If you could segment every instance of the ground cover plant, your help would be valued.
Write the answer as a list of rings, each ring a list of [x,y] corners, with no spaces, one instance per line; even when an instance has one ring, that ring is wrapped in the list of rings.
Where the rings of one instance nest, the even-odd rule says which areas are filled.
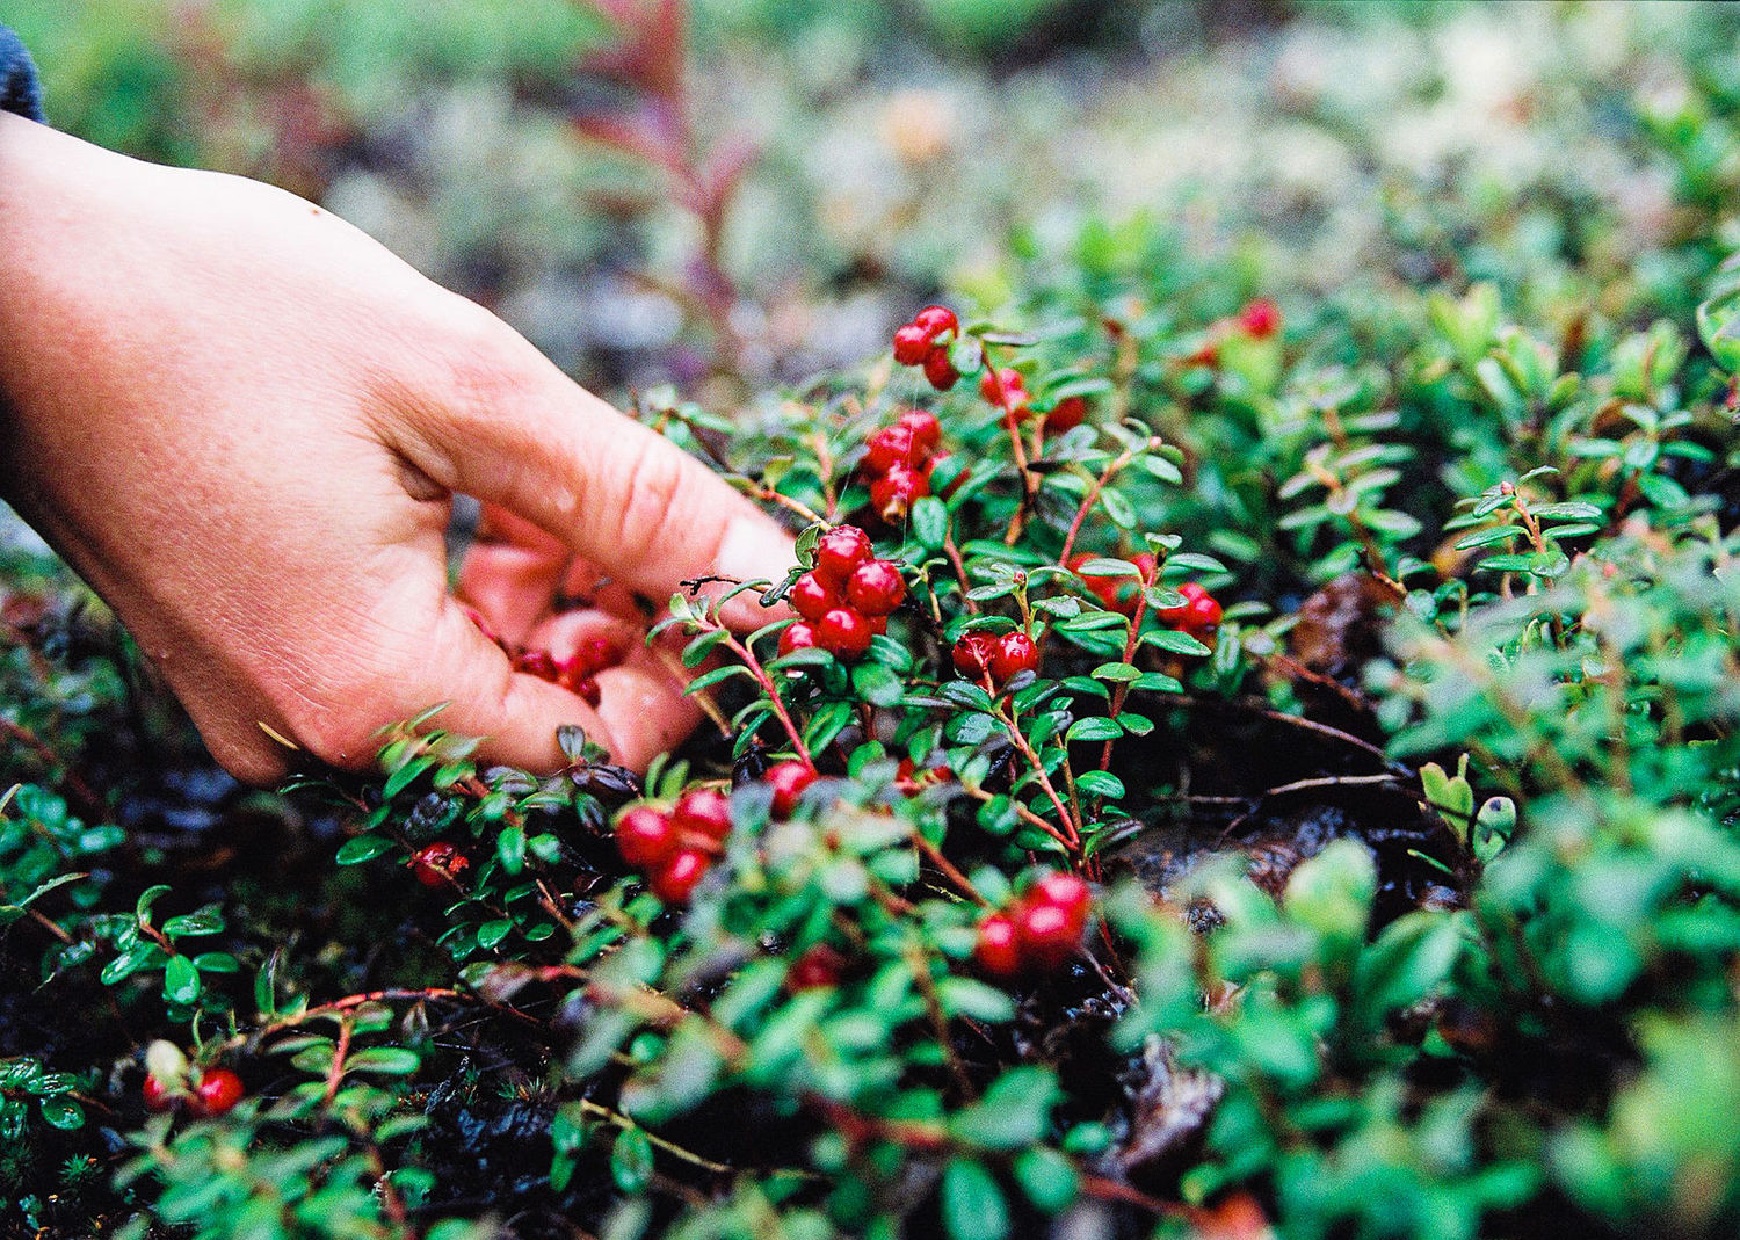
[[[310,773],[285,796],[247,792],[211,769],[97,605],[26,540],[0,550],[0,1225],[19,1235],[732,1236],[1725,1236],[1739,1224],[1740,674],[1740,266],[1730,260],[1740,89],[1719,39],[1685,61],[1681,96],[1627,111],[1627,141],[1671,186],[1672,226],[1643,239],[1615,202],[1551,194],[1552,172],[1478,202],[1422,184],[1395,191],[1371,272],[1322,290],[1285,259],[1197,248],[1157,212],[1017,232],[999,269],[903,307],[875,356],[721,411],[661,390],[635,394],[635,410],[790,521],[799,555],[785,579],[724,585],[787,600],[795,616],[738,637],[697,592],[673,597],[659,633],[692,669],[711,724],[640,780],[569,731],[560,773],[483,769],[432,709],[387,731],[374,777]],[[513,652],[582,692],[596,663]]]

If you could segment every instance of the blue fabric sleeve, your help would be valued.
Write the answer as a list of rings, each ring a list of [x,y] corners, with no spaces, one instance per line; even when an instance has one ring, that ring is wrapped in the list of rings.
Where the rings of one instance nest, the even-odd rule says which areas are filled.
[[[24,46],[10,29],[0,25],[0,110],[13,112],[37,121],[43,121],[39,86],[34,64]]]

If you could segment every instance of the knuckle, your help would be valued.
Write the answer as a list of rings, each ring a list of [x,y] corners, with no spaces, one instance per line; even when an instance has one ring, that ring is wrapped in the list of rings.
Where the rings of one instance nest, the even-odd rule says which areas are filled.
[[[614,506],[618,516],[616,544],[626,554],[633,554],[656,547],[672,523],[686,480],[685,457],[660,440],[650,438],[640,442],[623,476],[624,490]]]

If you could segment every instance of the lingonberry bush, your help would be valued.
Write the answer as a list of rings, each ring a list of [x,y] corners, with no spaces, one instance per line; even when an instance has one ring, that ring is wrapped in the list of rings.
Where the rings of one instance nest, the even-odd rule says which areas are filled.
[[[718,591],[678,593],[658,631],[692,671],[711,724],[639,780],[569,729],[555,774],[482,767],[434,709],[385,733],[375,778],[308,777],[290,802],[242,792],[188,758],[107,800],[132,745],[172,753],[114,638],[28,550],[6,549],[0,828],[0,1220],[49,1235],[884,1237],[1078,1234],[1230,1237],[1727,1236],[1740,1224],[1740,839],[1740,395],[1740,267],[1717,265],[1720,163],[1740,97],[1710,81],[1703,114],[1653,137],[1683,174],[1684,237],[1636,278],[1543,300],[1497,252],[1482,255],[1491,282],[1448,275],[1315,297],[1190,251],[1151,222],[1089,223],[1060,248],[1025,250],[998,294],[917,309],[881,356],[725,419],[673,401],[644,412],[792,524],[799,558],[778,581],[703,583],[789,603],[790,614],[745,637],[720,624]],[[565,662],[514,649],[519,665],[581,693],[623,653],[598,647]]]

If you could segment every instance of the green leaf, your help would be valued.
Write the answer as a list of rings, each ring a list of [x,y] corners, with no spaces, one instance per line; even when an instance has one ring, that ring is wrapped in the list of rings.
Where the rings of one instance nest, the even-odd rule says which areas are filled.
[[[900,679],[894,672],[878,663],[864,662],[853,669],[852,678],[854,689],[863,698],[877,706],[893,706],[898,704],[904,696],[904,688]]]
[[[377,857],[393,849],[394,845],[390,839],[377,835],[361,835],[346,841],[337,852],[335,860],[338,865],[355,865]]]
[[[633,1194],[642,1192],[650,1182],[653,1171],[653,1150],[646,1133],[637,1127],[624,1128],[613,1144],[609,1160],[612,1177],[618,1189],[624,1193]]]
[[[1013,1166],[1014,1178],[1035,1207],[1049,1216],[1060,1213],[1074,1202],[1079,1190],[1079,1181],[1075,1167],[1066,1156],[1051,1147],[1038,1146],[1019,1155]]]
[[[1066,743],[1071,743],[1116,740],[1124,736],[1124,729],[1113,720],[1102,717],[1091,717],[1078,720],[1070,726],[1065,736]]]
[[[1061,1099],[1062,1093],[1055,1076],[1049,1069],[1025,1065],[1010,1069],[993,1081],[979,1101],[956,1113],[949,1121],[950,1131],[957,1140],[989,1150],[1012,1150],[1030,1147],[1042,1141],[1050,1128],[1052,1110]]]
[[[686,691],[690,694],[698,693],[719,683],[739,676],[753,678],[748,668],[738,664],[732,664],[713,669],[690,681]]]
[[[514,825],[503,829],[497,839],[497,856],[504,871],[510,875],[518,875],[524,867],[526,848],[526,837],[523,827]]]
[[[1391,1013],[1408,1007],[1433,993],[1448,977],[1462,951],[1463,915],[1428,911],[1406,914],[1386,927],[1375,943],[1362,952],[1355,968],[1354,985],[1356,1008],[1367,1026],[1378,1026]]]
[[[952,976],[939,980],[936,987],[939,1005],[946,1017],[963,1016],[993,1024],[1007,1023],[1015,1016],[1015,1006],[1010,996],[1001,990],[971,978]]]
[[[1078,776],[1076,781],[1079,789],[1091,796],[1116,799],[1124,796],[1126,791],[1122,780],[1108,771],[1090,770]]]
[[[1006,1199],[991,1173],[977,1160],[957,1157],[949,1163],[943,1175],[941,1197],[944,1227],[951,1240],[1005,1240],[1010,1229]]]
[[[350,1054],[345,1063],[345,1071],[385,1075],[406,1076],[415,1074],[421,1068],[421,1057],[413,1050],[397,1047],[374,1047],[361,1050]]]
[[[76,1101],[69,1098],[56,1096],[42,1099],[39,1104],[44,1120],[52,1127],[64,1131],[76,1130],[84,1125],[86,1117],[83,1107]]]
[[[1481,529],[1457,541],[1454,545],[1455,550],[1466,550],[1512,540],[1524,532],[1520,526],[1507,524]]]
[[[1210,648],[1189,634],[1175,630],[1161,628],[1144,633],[1141,639],[1143,643],[1171,653],[1183,655],[1203,656],[1211,653]]]
[[[914,501],[910,513],[910,523],[912,536],[930,551],[941,551],[947,539],[949,518],[947,507],[941,499],[935,496],[926,496]]]
[[[197,1001],[201,989],[199,972],[189,958],[180,955],[169,958],[166,964],[164,978],[164,997],[171,1004],[190,1005]]]
[[[513,930],[513,922],[507,919],[493,919],[481,924],[477,930],[476,937],[479,948],[486,950],[491,950],[504,941]]]

